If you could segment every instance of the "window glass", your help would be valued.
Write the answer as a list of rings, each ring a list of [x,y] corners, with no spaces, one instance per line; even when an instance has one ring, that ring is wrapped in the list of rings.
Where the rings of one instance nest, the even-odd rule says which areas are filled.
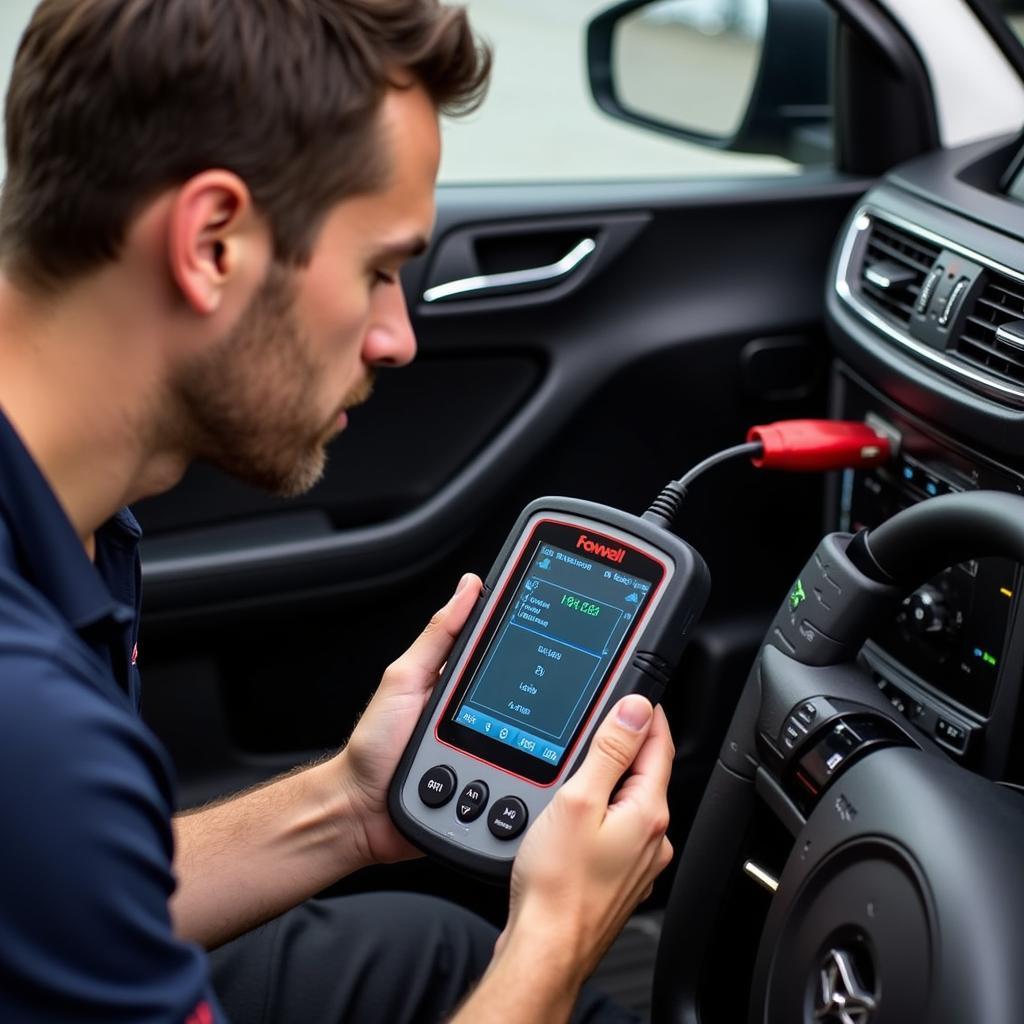
[[[10,75],[18,44],[23,33],[39,0],[0,0],[0,96],[6,97]],[[0,179],[6,172],[5,149],[0,144]]]
[[[591,96],[586,67],[585,41],[587,25],[594,16],[612,6],[612,0],[464,0],[473,26],[494,47],[495,63],[491,89],[482,109],[467,118],[445,121],[441,181],[452,183],[663,178],[739,175],[790,175],[801,171],[799,165],[781,157],[723,151],[710,146],[658,134],[646,128],[617,121],[599,109]],[[749,0],[670,0],[637,23],[648,33],[672,34],[688,41],[696,55],[738,68],[735,93],[750,88],[750,37],[762,28]],[[637,106],[646,98],[666,95],[675,85],[668,80],[660,90],[657,82],[637,83],[632,98]],[[702,100],[691,95],[679,111],[684,115]],[[709,110],[719,97],[705,97]]]
[[[729,152],[663,135],[613,119],[598,108],[591,95],[586,71],[585,38],[587,25],[594,16],[612,5],[613,0],[463,0],[475,29],[495,47],[495,68],[490,91],[482,109],[469,117],[443,122],[444,144],[440,181],[454,183],[698,177],[728,175],[792,175],[802,168],[782,157]],[[749,56],[753,0],[663,0],[663,10],[646,19],[647,26],[660,21],[677,34],[687,32],[695,44],[708,43],[705,55],[717,50],[720,58],[742,69],[743,80],[734,83],[740,92],[749,86]],[[18,41],[38,0],[5,0],[0,6],[0,87],[5,94]],[[692,97],[680,111],[688,114],[695,101]],[[638,89],[651,88],[651,83],[637,83]],[[0,150],[0,176],[5,171]]]
[[[1018,39],[1024,42],[1024,0],[989,0],[991,5],[1003,13],[1010,27],[1016,35]]]

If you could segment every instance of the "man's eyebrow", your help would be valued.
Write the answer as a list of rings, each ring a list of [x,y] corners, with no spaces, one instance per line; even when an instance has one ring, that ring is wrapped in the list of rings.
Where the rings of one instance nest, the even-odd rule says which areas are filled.
[[[409,259],[420,255],[428,249],[428,243],[425,237],[417,236],[412,238],[394,242],[383,246],[373,254],[373,262],[399,259]]]

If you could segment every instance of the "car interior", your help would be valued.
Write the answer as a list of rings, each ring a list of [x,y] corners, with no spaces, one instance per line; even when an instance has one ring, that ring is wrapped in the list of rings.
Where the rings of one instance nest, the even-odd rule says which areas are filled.
[[[765,423],[810,418],[865,422],[892,450],[883,465],[796,474],[729,461],[693,484],[674,528],[708,563],[711,597],[662,698],[678,750],[670,793],[675,859],[609,954],[594,981],[653,1022],[986,1023],[1024,1021],[1017,984],[1024,943],[1024,614],[1020,598],[1024,535],[1024,51],[1014,31],[1018,5],[987,0],[718,0],[628,0],[597,12],[567,59],[585,62],[593,101],[605,117],[717,151],[784,155],[800,173],[770,176],[442,185],[432,246],[402,273],[420,353],[410,368],[381,372],[375,395],[333,445],[326,478],[304,498],[278,501],[199,465],[172,491],[137,506],[144,539],[143,714],[174,757],[183,809],[238,790],[343,745],[387,664],[407,647],[466,570],[485,575],[522,508],[540,495],[563,495],[641,514],[667,481]],[[674,31],[719,46],[722,32],[760,41],[752,73],[721,128],[687,118],[698,85],[666,41]],[[426,858],[345,878],[331,893],[386,889],[438,893],[502,924],[508,892]]]

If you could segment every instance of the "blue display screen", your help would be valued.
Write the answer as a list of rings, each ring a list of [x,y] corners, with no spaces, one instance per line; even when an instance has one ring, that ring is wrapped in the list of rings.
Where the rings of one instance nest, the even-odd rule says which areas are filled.
[[[463,699],[452,718],[455,723],[553,765],[558,765],[622,644],[650,595],[652,582],[543,541],[536,546]]]

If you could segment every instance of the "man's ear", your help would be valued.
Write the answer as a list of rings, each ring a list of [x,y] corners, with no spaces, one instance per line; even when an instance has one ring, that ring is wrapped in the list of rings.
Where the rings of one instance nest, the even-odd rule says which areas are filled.
[[[168,233],[169,259],[171,273],[186,302],[200,315],[211,315],[219,309],[231,284],[254,274],[254,262],[262,265],[266,257],[250,193],[242,179],[229,171],[211,170],[196,175],[180,187],[172,203]]]

